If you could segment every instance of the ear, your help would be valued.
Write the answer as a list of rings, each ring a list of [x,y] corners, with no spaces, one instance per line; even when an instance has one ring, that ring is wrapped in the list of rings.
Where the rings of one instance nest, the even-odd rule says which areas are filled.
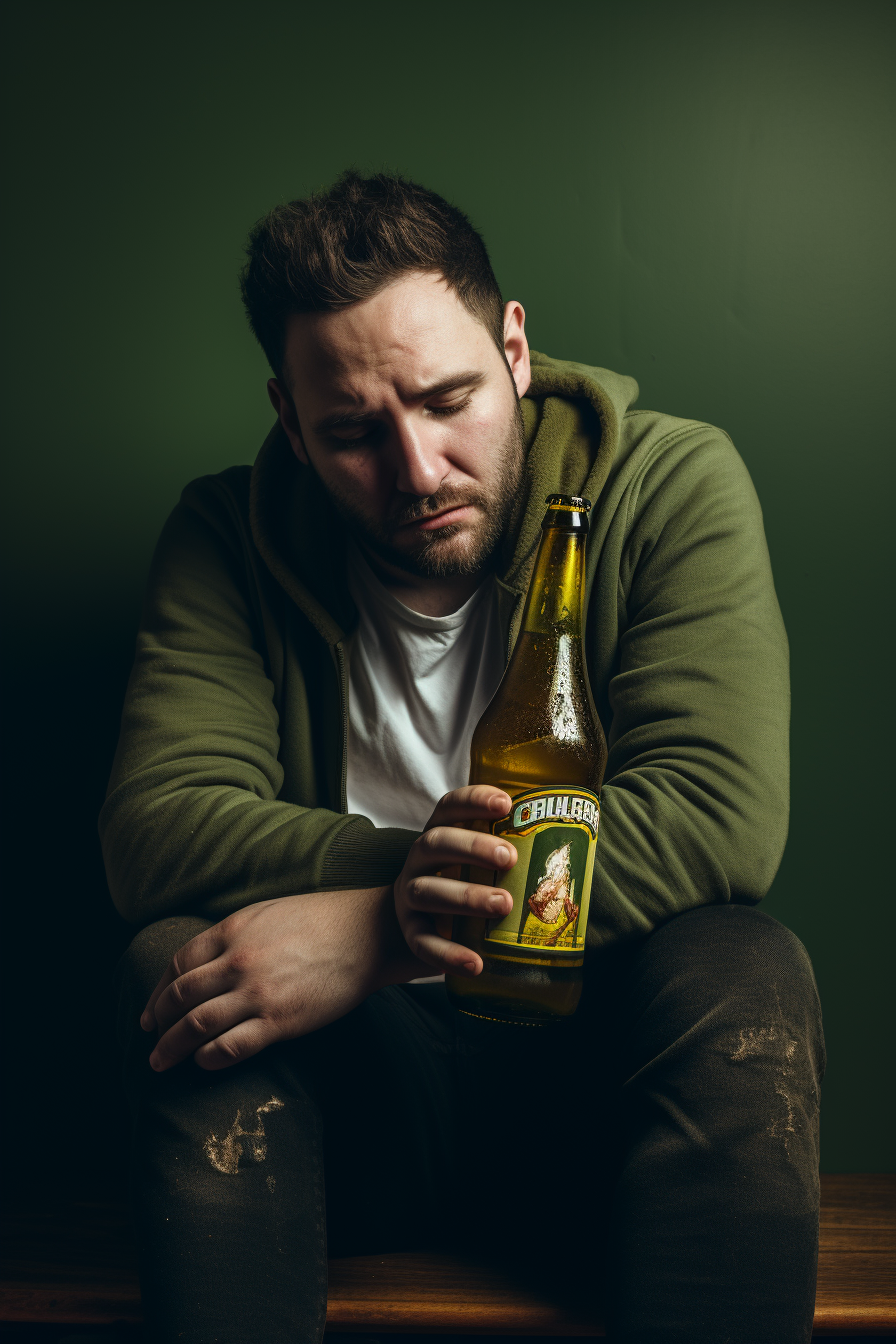
[[[269,398],[296,457],[303,465],[310,465],[293,400],[284,384],[272,377],[267,384]]]
[[[524,396],[531,382],[531,372],[529,348],[525,332],[525,312],[519,301],[510,301],[505,305],[504,316],[504,351],[517,391],[518,398]]]

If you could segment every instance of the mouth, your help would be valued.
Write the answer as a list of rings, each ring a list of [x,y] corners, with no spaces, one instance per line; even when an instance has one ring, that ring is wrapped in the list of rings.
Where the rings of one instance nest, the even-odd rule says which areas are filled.
[[[473,514],[473,506],[469,504],[452,505],[436,513],[415,519],[401,526],[400,531],[405,533],[415,531],[434,531],[464,521]]]

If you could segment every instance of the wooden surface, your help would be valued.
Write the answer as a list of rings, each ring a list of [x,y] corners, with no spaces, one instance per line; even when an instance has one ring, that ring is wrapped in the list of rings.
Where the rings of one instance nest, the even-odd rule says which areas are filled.
[[[433,1334],[441,1333],[481,1335],[487,1334],[573,1336],[604,1336],[600,1320],[573,1316],[524,1287],[475,1262],[444,1255],[405,1253],[330,1261],[327,1331]]]
[[[822,1176],[822,1216],[814,1334],[834,1334],[896,1335],[896,1175],[851,1174]]]
[[[452,1256],[409,1254],[331,1260],[327,1330],[356,1332],[600,1336],[603,1332],[599,1320],[572,1317],[494,1271]],[[87,1324],[140,1321],[140,1304],[134,1256],[124,1209],[118,1204],[80,1202],[51,1209],[42,1205],[17,1209],[5,1220],[7,1251],[0,1295],[0,1321]],[[896,1335],[896,1175],[838,1175],[823,1177],[821,1244],[814,1334]]]

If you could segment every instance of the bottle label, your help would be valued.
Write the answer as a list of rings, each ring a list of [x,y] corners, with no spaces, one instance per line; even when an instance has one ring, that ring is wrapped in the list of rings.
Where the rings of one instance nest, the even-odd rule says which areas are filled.
[[[508,872],[470,874],[476,880],[508,890],[513,898],[513,909],[504,919],[486,921],[485,942],[492,954],[542,960],[578,959],[583,955],[600,814],[599,798],[591,791],[576,787],[551,787],[518,794],[508,815],[492,825],[492,833],[512,843],[518,852],[517,864]]]

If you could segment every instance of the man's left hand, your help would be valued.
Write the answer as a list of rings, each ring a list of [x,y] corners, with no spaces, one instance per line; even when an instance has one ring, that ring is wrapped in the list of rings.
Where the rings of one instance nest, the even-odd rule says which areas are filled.
[[[431,973],[429,967],[411,955],[396,921],[391,887],[310,893],[260,902],[237,911],[186,943],[172,959],[141,1016],[141,1027],[161,1033],[149,1063],[161,1072],[192,1055],[203,1069],[221,1069],[251,1056],[273,1042],[305,1035],[343,1016],[374,991],[388,984]]]

